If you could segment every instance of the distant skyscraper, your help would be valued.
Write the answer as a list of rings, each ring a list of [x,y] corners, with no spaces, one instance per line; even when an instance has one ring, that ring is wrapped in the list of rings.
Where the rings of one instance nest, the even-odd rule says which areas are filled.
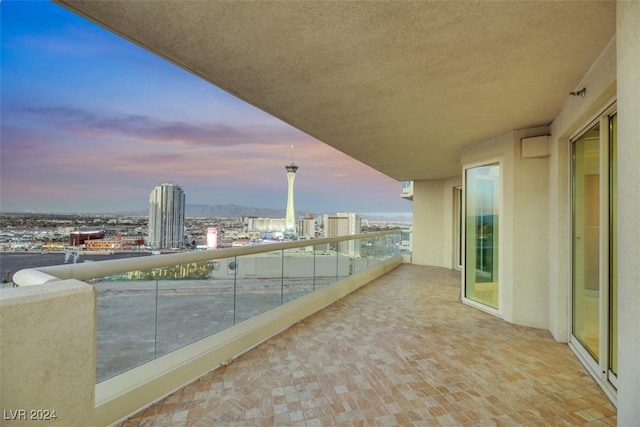
[[[335,215],[324,215],[324,225],[325,237],[337,237],[360,234],[362,231],[362,221],[361,217],[354,213],[338,213]],[[340,242],[338,245],[338,251],[342,253],[349,254],[356,256],[360,256],[360,240],[352,240],[345,242]]]
[[[295,174],[299,167],[292,161],[285,167],[287,171],[288,187],[288,192],[287,205],[285,219],[285,231],[289,231],[296,232],[296,222],[294,204],[294,184]]]
[[[167,248],[182,247],[184,242],[185,194],[179,185],[167,183],[162,183],[154,188],[150,194],[148,233],[148,237],[147,244],[155,248]]]
[[[298,233],[300,238],[314,238],[316,235],[316,220],[313,214],[307,212],[307,215],[299,219]]]
[[[325,237],[338,237],[350,235],[359,234],[362,232],[362,220],[360,216],[354,213],[338,213],[335,215],[324,215],[324,223]]]

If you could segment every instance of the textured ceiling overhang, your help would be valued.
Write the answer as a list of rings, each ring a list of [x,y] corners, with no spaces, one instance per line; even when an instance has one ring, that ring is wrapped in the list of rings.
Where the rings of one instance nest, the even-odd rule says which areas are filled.
[[[182,67],[335,148],[399,181],[449,177],[460,174],[460,152],[463,145],[515,129],[549,124],[590,67],[615,34],[615,2],[554,1],[464,2],[456,1],[434,2],[198,1],[61,1],[57,2]]]

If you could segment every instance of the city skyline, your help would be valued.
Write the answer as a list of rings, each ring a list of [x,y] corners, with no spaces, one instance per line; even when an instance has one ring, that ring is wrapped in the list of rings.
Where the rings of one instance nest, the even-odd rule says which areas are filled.
[[[295,145],[294,162],[302,168],[296,179],[296,211],[315,212],[411,213],[411,203],[401,199],[401,184],[164,60],[53,3],[5,1],[0,3],[2,22],[2,95],[1,212],[29,211],[47,213],[111,213],[145,209],[149,189],[164,181],[179,183],[188,195],[188,204],[219,205],[226,204],[284,210],[287,202],[287,178],[281,169],[291,157],[290,145]]]

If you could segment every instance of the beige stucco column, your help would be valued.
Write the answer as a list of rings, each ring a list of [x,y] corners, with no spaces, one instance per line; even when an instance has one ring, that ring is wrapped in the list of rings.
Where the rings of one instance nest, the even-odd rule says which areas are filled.
[[[461,177],[432,180],[413,181],[413,221],[412,252],[412,264],[425,265],[453,268],[453,189],[461,184]]]
[[[0,425],[13,426],[41,425],[54,426],[93,426],[95,386],[96,346],[96,295],[93,287],[77,280],[68,280],[26,287],[2,289],[0,296]]]
[[[640,24],[640,1],[618,1],[617,6],[617,47],[618,115],[619,119],[618,136],[618,231],[618,279],[619,287],[618,316],[619,324],[618,425],[625,426],[638,425],[640,418],[640,244]]]

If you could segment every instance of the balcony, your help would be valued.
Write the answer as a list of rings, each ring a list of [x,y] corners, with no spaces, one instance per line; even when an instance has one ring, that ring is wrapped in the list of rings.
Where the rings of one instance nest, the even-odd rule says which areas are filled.
[[[513,325],[459,303],[460,273],[452,270],[404,264],[362,288],[251,350],[229,364],[211,372],[119,424],[123,427],[142,425],[317,426],[348,425],[388,426],[395,425],[486,425],[519,426],[616,425],[616,411],[602,391],[565,344],[555,342],[547,331]]]
[[[603,392],[565,344],[555,342],[548,331],[517,326],[460,303],[460,273],[452,269],[402,264],[398,252],[400,233],[390,232],[348,237],[360,244],[347,244],[343,238],[174,255],[23,271],[23,279],[46,281],[54,272],[63,279],[75,276],[91,282],[97,271],[111,271],[111,279],[89,286],[74,279],[8,290],[1,300],[3,329],[3,408],[14,409],[27,402],[57,411],[58,425],[106,425],[375,425],[524,425],[616,425],[616,411]],[[227,298],[223,277],[230,275],[236,290],[241,289],[238,270],[248,273],[251,256],[261,257],[263,277],[267,260],[276,255],[281,268],[278,283],[261,282],[261,297],[271,285],[274,305],[248,319],[239,308],[251,292],[237,292],[231,318],[226,325],[205,320],[208,337],[187,319],[197,312],[198,300]],[[213,269],[199,286],[221,282],[221,288],[202,293],[190,280],[162,282],[158,279],[167,264],[183,272],[194,260],[213,258],[225,268]],[[155,287],[144,281],[118,282],[118,278],[141,276],[130,271],[133,264],[144,265],[154,278]],[[313,248],[313,274],[305,277],[304,269],[291,269],[302,259],[301,248]],[[175,293],[177,285],[189,290],[187,311],[174,303],[167,313],[165,297],[184,298]],[[109,314],[105,312],[118,287],[123,287],[120,302],[134,305]],[[321,279],[322,262],[316,252],[331,257],[334,277]],[[62,297],[47,302],[46,292],[62,286]],[[340,254],[339,247],[360,248],[360,254]],[[4,420],[19,420],[15,412],[4,412]],[[24,302],[11,296],[16,293],[27,293]],[[231,275],[228,267],[231,259],[238,268]],[[22,315],[23,323],[11,322]],[[220,307],[214,312],[228,313]],[[149,340],[149,328],[155,328]]]
[[[402,263],[402,232],[396,230],[347,237],[319,239],[219,250],[151,256],[21,270],[13,277],[19,288],[3,290],[0,303],[3,330],[1,359],[3,408],[10,408],[3,416],[6,421],[28,420],[30,414],[15,408],[35,407],[53,411],[59,425],[109,425],[127,416],[243,353]]]

